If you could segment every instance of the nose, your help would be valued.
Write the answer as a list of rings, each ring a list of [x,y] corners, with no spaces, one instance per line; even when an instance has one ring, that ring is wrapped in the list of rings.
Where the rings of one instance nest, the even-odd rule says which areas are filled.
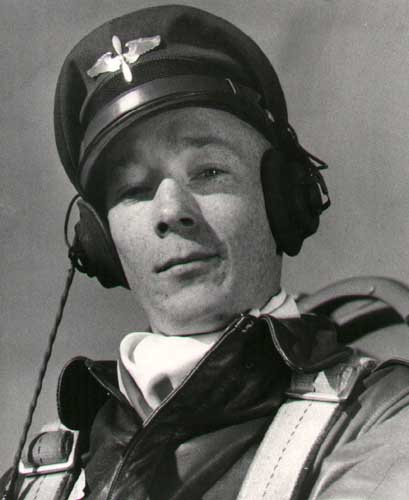
[[[167,234],[172,232],[181,234],[191,232],[197,224],[199,216],[199,211],[197,203],[192,195],[174,179],[167,178],[162,180],[156,192],[154,201],[155,203],[154,224],[155,232],[160,238],[164,238]]]

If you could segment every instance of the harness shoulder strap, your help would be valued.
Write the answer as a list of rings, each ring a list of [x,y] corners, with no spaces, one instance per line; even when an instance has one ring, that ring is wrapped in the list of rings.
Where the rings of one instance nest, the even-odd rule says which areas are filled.
[[[17,499],[32,500],[78,500],[84,497],[81,491],[85,485],[79,462],[78,444],[79,432],[68,429],[59,422],[44,425],[39,434],[32,438],[23,455],[19,465],[19,479],[17,483],[18,490]]]
[[[300,488],[319,447],[329,430],[340,414],[343,403],[349,399],[356,384],[376,366],[377,362],[373,359],[353,353],[350,358],[332,367],[316,373],[309,374],[294,372],[290,388],[286,394],[289,398],[279,409],[262,442],[248,471],[237,500],[291,500],[297,498]]]

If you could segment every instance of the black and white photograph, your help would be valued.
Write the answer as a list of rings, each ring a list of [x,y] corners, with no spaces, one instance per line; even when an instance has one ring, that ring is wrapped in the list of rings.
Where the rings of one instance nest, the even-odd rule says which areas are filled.
[[[409,7],[407,0],[189,0],[176,3],[156,0],[2,0],[0,7],[0,225],[1,235],[0,286],[0,499],[11,500],[405,500],[409,498]]]

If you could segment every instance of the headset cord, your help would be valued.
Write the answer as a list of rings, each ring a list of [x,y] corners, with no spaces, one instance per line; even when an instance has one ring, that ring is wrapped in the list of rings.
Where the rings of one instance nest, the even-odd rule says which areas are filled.
[[[68,298],[70,288],[76,271],[73,263],[68,272],[64,291],[61,297],[59,306],[53,327],[49,336],[47,348],[44,354],[36,385],[32,399],[19,443],[14,459],[11,471],[11,475],[9,483],[1,500],[13,500],[12,494],[18,474],[18,467],[22,452],[27,439],[28,432],[32,422],[34,412],[36,408],[39,396],[42,388],[43,382],[52,352],[56,337],[57,332],[63,316],[63,312]]]
[[[56,315],[54,324],[49,336],[47,348],[44,354],[36,385],[32,399],[19,443],[14,459],[12,467],[10,480],[5,492],[3,495],[2,500],[13,500],[13,491],[18,474],[18,467],[21,457],[23,449],[27,439],[28,432],[32,422],[34,412],[36,408],[39,396],[42,389],[43,382],[52,352],[56,337],[57,332],[63,316],[63,312],[68,298],[70,288],[74,278],[75,270],[74,263],[68,271],[64,291],[61,297],[57,315]]]
[[[58,330],[62,320],[64,310],[75,273],[76,263],[72,250],[73,245],[68,242],[67,234],[68,226],[68,220],[73,206],[78,197],[76,195],[71,201],[68,207],[65,219],[64,228],[64,232],[65,240],[69,249],[69,257],[71,261],[71,266],[68,272],[63,293],[61,297],[58,310],[49,336],[46,350],[44,354],[33,396],[24,425],[12,466],[9,482],[2,496],[2,500],[14,500],[14,490],[18,476],[18,468],[22,453],[27,439],[28,433],[32,423],[33,417],[38,401],[39,396],[41,392],[44,379],[55,341]]]

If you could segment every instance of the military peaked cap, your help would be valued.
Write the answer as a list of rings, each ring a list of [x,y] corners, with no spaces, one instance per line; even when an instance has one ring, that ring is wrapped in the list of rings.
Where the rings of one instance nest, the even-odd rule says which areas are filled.
[[[139,10],[109,21],[96,29],[78,43],[65,60],[57,83],[54,114],[56,142],[61,160],[70,179],[79,192],[84,195],[88,189],[93,168],[101,152],[117,133],[135,121],[162,110],[191,105],[212,107],[229,111],[251,124],[263,133],[273,123],[287,129],[287,110],[283,92],[276,74],[270,62],[255,42],[235,26],[223,19],[199,9],[186,6],[167,5]]]

